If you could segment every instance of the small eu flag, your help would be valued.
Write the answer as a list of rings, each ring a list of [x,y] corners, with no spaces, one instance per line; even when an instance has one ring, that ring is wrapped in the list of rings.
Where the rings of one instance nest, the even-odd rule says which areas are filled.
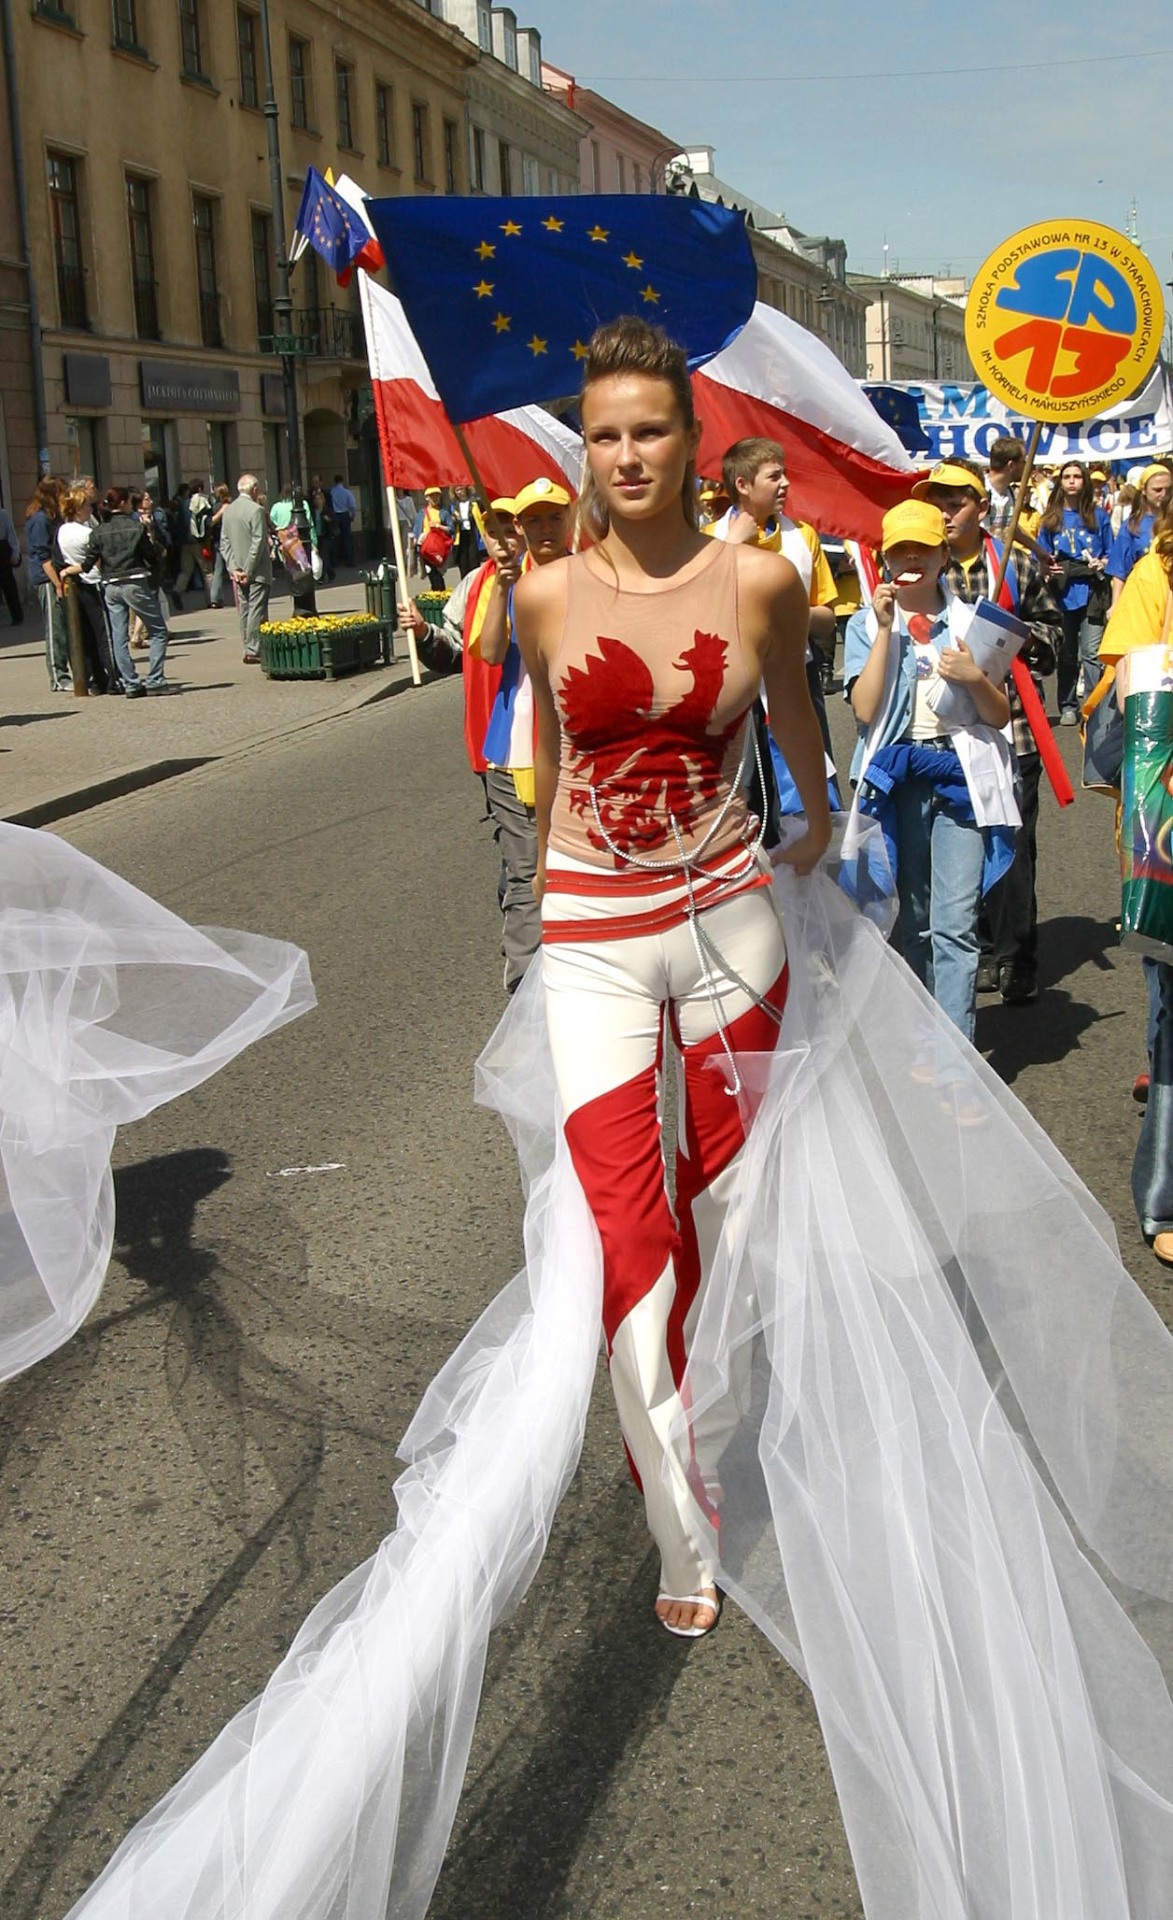
[[[366,209],[383,248],[390,276],[451,419],[464,421],[573,393],[591,334],[599,324],[633,312],[663,326],[696,366],[720,351],[743,326],[755,305],[756,273],[744,218],[738,211],[676,196],[632,196],[399,198],[370,200]]]
[[[329,264],[336,274],[344,273],[370,240],[369,232],[358,215],[312,165],[308,170],[294,230]]]
[[[907,451],[911,453],[925,452],[930,448],[931,442],[921,423],[919,410],[915,393],[896,385],[864,383],[863,391],[873,407],[894,431]]]

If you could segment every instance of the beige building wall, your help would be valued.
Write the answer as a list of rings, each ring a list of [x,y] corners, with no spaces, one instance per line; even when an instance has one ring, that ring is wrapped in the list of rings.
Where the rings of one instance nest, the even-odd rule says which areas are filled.
[[[0,188],[0,501],[11,513],[18,531],[38,473],[38,446],[33,402],[29,291],[13,176],[12,130],[8,109],[8,73],[0,40],[0,182],[9,182],[7,190]]]
[[[589,88],[579,86],[574,77],[545,61],[542,67],[543,82],[548,92],[575,110],[585,123],[577,158],[578,176],[583,193],[665,192],[668,165],[682,149],[659,129],[637,118]]]
[[[914,381],[925,379],[973,381],[976,377],[966,346],[964,300],[956,292],[938,293],[891,278],[849,275],[853,289],[867,299],[867,377],[874,380]]]
[[[196,0],[200,58],[183,42],[177,0],[135,0],[136,49],[113,46],[111,0],[33,0],[15,9],[31,240],[41,304],[51,467],[65,473],[95,464],[103,483],[143,483],[145,430],[165,460],[167,486],[213,471],[253,468],[275,482],[283,434],[280,361],[260,352],[251,214],[271,212],[259,11],[234,0]],[[414,0],[283,0],[270,8],[289,238],[307,165],[349,173],[371,193],[466,191],[466,92],[478,51]],[[356,306],[321,263],[307,259],[293,271],[292,296],[309,352],[298,359],[307,476],[321,454],[362,485],[356,398],[368,379]],[[55,154],[75,165],[87,327],[77,326],[60,303],[48,170]],[[128,175],[147,185],[160,337],[145,338],[136,317],[128,216]],[[215,288],[201,312],[193,196],[212,202]],[[306,126],[295,128],[290,39],[301,41]],[[340,125],[337,62],[349,72],[350,129]],[[214,307],[223,345],[204,345],[202,323]],[[255,85],[241,51],[242,19],[255,51]],[[142,362],[166,364],[144,399]]]

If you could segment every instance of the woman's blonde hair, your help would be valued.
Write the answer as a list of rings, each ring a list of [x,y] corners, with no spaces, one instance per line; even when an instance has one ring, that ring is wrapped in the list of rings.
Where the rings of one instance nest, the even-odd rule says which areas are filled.
[[[1154,523],[1152,544],[1169,578],[1171,587],[1173,589],[1173,494]]]
[[[634,374],[663,380],[671,389],[678,412],[687,430],[695,425],[693,395],[685,354],[666,332],[636,316],[623,316],[596,329],[587,345],[579,399],[580,415],[591,386],[601,379],[620,374]],[[580,535],[589,542],[598,542],[609,530],[609,516],[598,495],[588,463],[577,508]],[[697,527],[695,462],[688,460],[681,490],[682,511],[687,525]]]

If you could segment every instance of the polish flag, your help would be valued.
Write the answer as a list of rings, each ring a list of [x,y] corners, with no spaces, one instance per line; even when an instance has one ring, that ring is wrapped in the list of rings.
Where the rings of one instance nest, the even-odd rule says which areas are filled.
[[[367,230],[369,238],[354,258],[346,272],[337,276],[340,286],[348,286],[355,266],[371,273],[381,271],[385,265],[383,250],[365,209],[366,194],[350,176],[343,174],[335,181],[328,170],[326,177],[334,190],[358,216]]]
[[[830,348],[788,316],[759,302],[734,342],[693,374],[695,407],[704,428],[696,467],[705,476],[719,476],[723,453],[739,438],[762,435],[782,444],[792,485],[786,511],[826,533],[878,546],[882,514],[908,495],[919,468]]]
[[[384,474],[387,485],[405,489],[471,483],[468,468],[400,301],[365,274],[360,277],[360,293]],[[543,409],[531,405],[464,424],[463,430],[490,497],[512,496],[532,480],[544,475],[577,495],[581,480],[583,449],[580,437]]]

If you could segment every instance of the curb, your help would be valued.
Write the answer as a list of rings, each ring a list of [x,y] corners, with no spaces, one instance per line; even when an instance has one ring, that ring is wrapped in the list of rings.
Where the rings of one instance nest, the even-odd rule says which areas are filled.
[[[408,674],[405,678],[370,688],[345,706],[266,733],[256,734],[221,753],[189,758],[170,758],[127,768],[61,794],[55,794],[0,817],[7,823],[32,828],[45,826],[135,792],[207,766],[229,763],[273,742],[330,723],[408,691],[418,691]],[[421,688],[448,676],[422,669]]]

